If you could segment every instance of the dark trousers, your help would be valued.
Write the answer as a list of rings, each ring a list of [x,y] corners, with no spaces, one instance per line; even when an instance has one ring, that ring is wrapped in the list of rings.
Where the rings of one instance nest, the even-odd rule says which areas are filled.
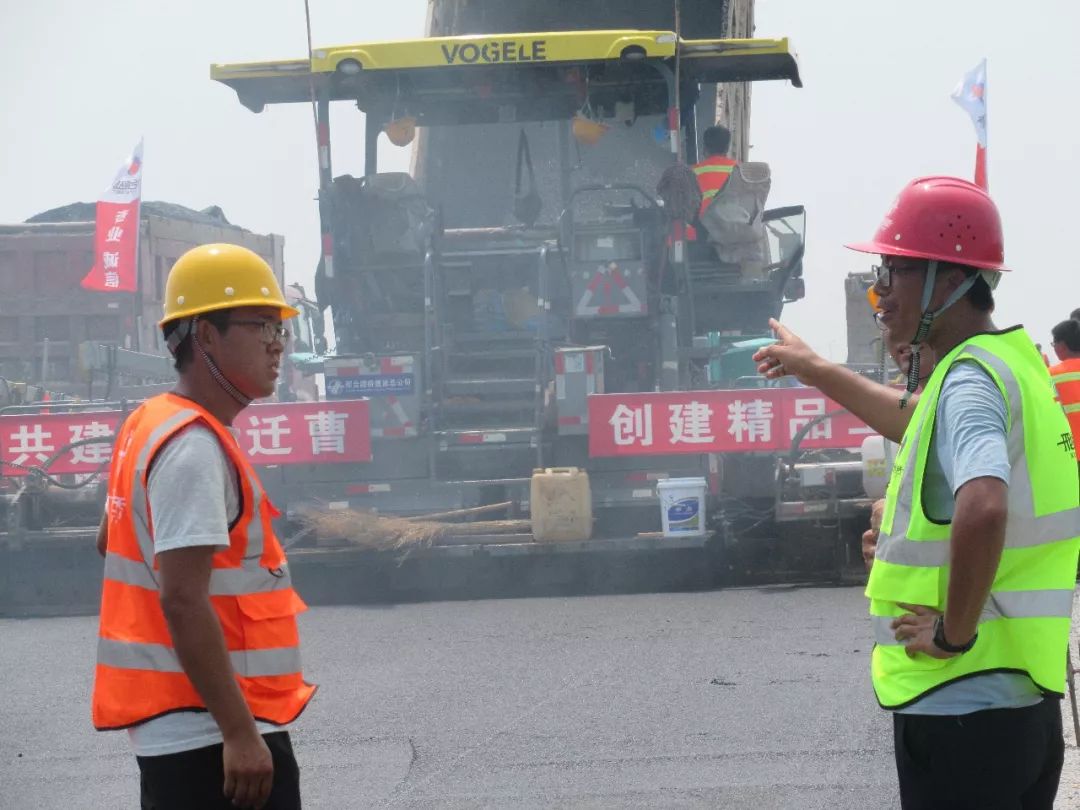
[[[894,714],[894,744],[902,807],[906,810],[1052,810],[1064,759],[1064,745],[1059,699],[1048,698],[1029,708],[987,710],[959,716],[937,716]]]
[[[150,757],[137,757],[141,775],[141,808],[145,810],[237,810],[224,795],[223,745],[219,744],[174,754]],[[299,771],[287,731],[262,735],[272,755],[274,771],[272,792],[263,810],[300,810]]]

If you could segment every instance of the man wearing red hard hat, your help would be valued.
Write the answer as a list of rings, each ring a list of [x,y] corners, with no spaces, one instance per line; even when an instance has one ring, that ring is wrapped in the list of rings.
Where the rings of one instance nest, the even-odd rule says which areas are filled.
[[[1032,340],[1020,325],[1000,330],[992,323],[993,293],[1005,268],[1002,230],[998,209],[984,189],[954,177],[922,177],[907,184],[870,241],[847,247],[880,256],[875,286],[881,322],[894,337],[909,341],[911,354],[906,391],[883,386],[821,358],[789,330],[772,320],[779,341],[755,354],[761,372],[772,379],[788,374],[819,388],[892,441],[901,442],[891,477],[867,591],[875,640],[871,666],[874,689],[881,707],[894,712],[894,747],[903,808],[1052,808],[1065,751],[1058,700],[1064,693],[1071,612],[1080,534],[1076,455],[1065,414],[1054,396],[1048,372]],[[926,351],[937,364],[916,396]]]

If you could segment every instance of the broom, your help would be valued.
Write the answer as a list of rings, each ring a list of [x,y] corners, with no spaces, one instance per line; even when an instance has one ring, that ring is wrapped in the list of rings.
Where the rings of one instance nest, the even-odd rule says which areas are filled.
[[[511,534],[530,531],[530,520],[481,521],[469,523],[446,523],[381,515],[368,511],[350,509],[340,510],[324,510],[308,509],[300,513],[299,518],[321,541],[344,541],[348,544],[370,550],[391,551],[406,551],[430,547],[455,537],[474,535]]]

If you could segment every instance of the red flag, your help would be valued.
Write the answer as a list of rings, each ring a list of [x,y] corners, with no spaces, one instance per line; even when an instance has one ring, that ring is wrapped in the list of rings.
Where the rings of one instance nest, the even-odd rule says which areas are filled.
[[[131,155],[118,172],[110,187],[100,197],[96,205],[95,264],[81,283],[85,289],[104,292],[135,291],[137,286],[138,241],[141,193],[143,144],[141,140]]]

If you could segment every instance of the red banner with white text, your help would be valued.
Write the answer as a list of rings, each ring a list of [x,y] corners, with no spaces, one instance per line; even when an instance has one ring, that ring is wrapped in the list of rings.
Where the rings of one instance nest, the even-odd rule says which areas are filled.
[[[87,290],[106,292],[135,292],[138,285],[137,271],[142,171],[142,141],[118,172],[112,183],[97,202],[94,256],[94,266],[80,283]]]
[[[783,452],[789,449],[796,434],[815,418],[840,410],[840,406],[813,388],[764,388],[760,389],[692,391],[593,395],[588,397],[589,429],[589,453],[591,457],[750,452]],[[850,413],[845,412],[830,416],[811,426],[800,443],[801,448],[858,448],[864,439],[875,432]]]
[[[254,465],[366,462],[372,459],[368,400],[345,400],[332,402],[254,404],[238,415],[233,426],[239,444]],[[17,414],[0,416],[0,476],[26,476],[26,467],[40,466],[66,445],[89,439],[113,437],[120,422],[121,413],[101,411],[77,413]],[[65,451],[47,470],[54,474],[78,474],[94,472],[111,457],[112,445],[106,442],[88,442]]]

